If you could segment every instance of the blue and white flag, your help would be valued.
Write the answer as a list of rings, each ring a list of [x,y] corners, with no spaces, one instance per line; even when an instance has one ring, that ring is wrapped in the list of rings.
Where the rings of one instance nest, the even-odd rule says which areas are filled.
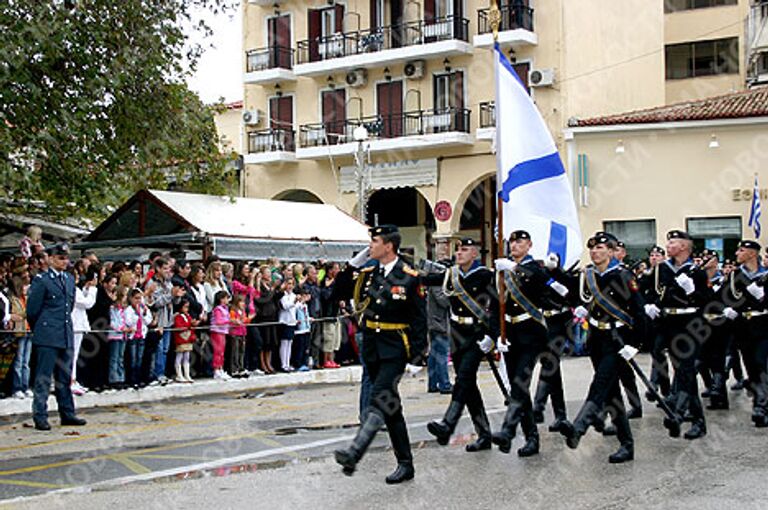
[[[508,60],[496,44],[495,51],[496,99],[495,108],[496,124],[497,178],[498,193],[503,203],[503,235],[507,240],[511,232],[522,229],[530,233],[533,243],[531,255],[539,260],[550,253],[558,253],[562,266],[568,267],[579,259],[582,251],[582,240],[578,217],[570,184],[553,139],[540,113]]]
[[[761,215],[760,192],[758,184],[758,179],[757,174],[755,176],[754,187],[751,206],[750,210],[749,227],[753,228],[755,239],[759,239],[761,234],[761,225],[760,221]]]

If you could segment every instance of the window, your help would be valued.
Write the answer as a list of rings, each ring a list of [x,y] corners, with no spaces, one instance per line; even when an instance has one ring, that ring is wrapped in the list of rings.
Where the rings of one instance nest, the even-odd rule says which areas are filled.
[[[321,12],[321,37],[328,37],[332,35],[336,32],[336,26],[335,11],[332,7],[328,9],[323,9]]]
[[[737,74],[739,70],[739,55],[738,38],[727,38],[715,40],[692,42],[665,46],[666,79],[670,80],[722,74]]]
[[[716,217],[712,218],[689,218],[686,222],[687,231],[694,240],[694,251],[700,251],[704,248],[717,251],[721,259],[733,257],[742,234],[742,226],[740,217]]]
[[[760,75],[764,74],[768,74],[768,52],[764,52],[759,54],[757,58],[757,74]]]
[[[625,243],[627,254],[627,260],[632,262],[644,259],[648,256],[648,252],[651,247],[656,244],[656,221],[652,220],[607,221],[603,221],[604,230],[614,235],[621,241]]]
[[[447,18],[453,15],[453,0],[437,0],[435,3],[435,17],[439,19],[440,18]]]
[[[668,13],[689,10],[722,6],[733,5],[737,5],[738,0],[664,0],[665,13]]]

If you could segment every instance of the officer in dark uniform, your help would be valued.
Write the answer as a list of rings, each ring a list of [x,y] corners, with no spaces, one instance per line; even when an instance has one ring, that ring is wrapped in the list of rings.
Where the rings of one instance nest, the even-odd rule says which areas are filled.
[[[650,381],[658,392],[665,397],[670,393],[669,365],[666,352],[665,338],[658,329],[656,322],[644,315],[646,339],[651,355],[652,361]],[[666,259],[666,251],[661,246],[655,245],[649,250],[649,268],[638,280],[638,284],[641,290],[642,297],[644,302],[653,302],[656,284],[655,279],[656,274],[655,267]],[[648,400],[653,402],[656,396],[648,390],[645,395]]]
[[[447,445],[466,405],[479,438],[465,447],[467,452],[491,449],[491,429],[477,382],[477,371],[482,360],[493,347],[495,338],[499,336],[498,315],[498,300],[493,272],[479,262],[478,242],[468,237],[460,241],[456,254],[456,265],[441,274],[429,274],[422,278],[426,285],[442,285],[444,294],[450,298],[450,331],[452,359],[456,377],[449,406],[442,420],[430,422],[427,426],[430,433],[436,437],[439,444]]]
[[[371,241],[368,248],[350,260],[348,266],[337,278],[333,298],[339,300],[353,298],[356,311],[359,315],[364,339],[362,356],[372,382],[370,407],[363,422],[349,448],[335,450],[335,459],[343,468],[344,474],[351,475],[378,431],[386,425],[398,464],[396,470],[385,479],[388,484],[397,484],[413,478],[415,473],[407,428],[398,391],[398,384],[408,362],[419,363],[427,353],[427,331],[424,293],[419,280],[419,273],[404,263],[398,256],[401,237],[398,228],[393,225],[381,225],[370,229]],[[374,264],[363,267],[369,258],[376,260]],[[361,268],[357,276],[352,275],[357,268]]]
[[[526,444],[516,452],[521,458],[538,454],[540,445],[538,430],[534,419],[530,391],[532,374],[537,361],[547,344],[547,329],[542,310],[544,304],[543,297],[551,285],[562,290],[563,286],[551,279],[542,266],[528,254],[532,246],[530,233],[518,229],[510,235],[509,243],[511,259],[496,259],[496,270],[502,272],[507,294],[505,303],[506,343],[503,338],[498,347],[504,354],[510,387],[510,400],[500,432],[493,434],[492,439],[502,453],[508,453],[519,423],[526,437]]]
[[[723,286],[724,276],[718,267],[718,256],[717,252],[705,250],[703,265],[709,280],[709,295],[703,312],[703,316],[711,330],[703,346],[700,372],[709,375],[710,379],[706,391],[701,395],[710,399],[707,409],[713,410],[729,408],[728,395],[726,385],[726,356],[731,330],[726,323],[723,311],[727,297],[727,286]]]
[[[27,300],[27,318],[32,330],[32,339],[35,364],[34,394],[32,408],[34,425],[37,430],[47,431],[51,429],[48,419],[47,402],[53,377],[56,398],[62,425],[80,426],[86,424],[86,420],[76,417],[74,402],[71,390],[71,373],[74,344],[74,335],[71,315],[75,299],[75,280],[66,270],[69,262],[69,248],[65,243],[49,248],[49,268],[47,272],[39,273],[31,282]]]
[[[579,297],[581,304],[573,311],[578,318],[588,318],[589,328],[588,343],[591,361],[595,371],[586,400],[573,423],[565,421],[559,429],[570,448],[575,449],[590,425],[601,424],[603,411],[610,413],[620,444],[620,449],[609,457],[609,463],[623,463],[634,459],[634,443],[619,384],[619,369],[638,351],[635,347],[642,339],[638,325],[642,317],[642,299],[634,275],[612,256],[617,244],[615,237],[604,232],[599,232],[587,242],[592,264],[583,270],[581,275]]]
[[[654,291],[651,295],[651,302],[645,305],[646,314],[653,320],[659,320],[659,328],[664,336],[675,371],[673,386],[674,391],[669,398],[671,407],[678,416],[684,416],[689,410],[693,421],[691,428],[683,435],[687,439],[696,439],[706,435],[706,424],[697,384],[696,367],[702,345],[708,332],[702,314],[708,298],[708,282],[706,273],[694,264],[691,255],[693,243],[689,233],[679,230],[672,230],[667,235],[667,253],[669,258],[655,267]],[[671,437],[679,437],[681,422],[665,417],[663,422]]]
[[[735,260],[741,265],[727,276],[723,284],[726,289],[723,314],[729,321],[733,321],[734,338],[743,358],[747,371],[748,380],[746,387],[752,390],[753,398],[752,420],[756,427],[768,427],[768,305],[765,288],[768,278],[768,270],[759,264],[760,245],[756,241],[744,240],[739,243]]]
[[[579,280],[570,273],[566,273],[560,265],[558,254],[551,253],[546,259],[544,265],[551,278],[564,286],[566,292],[561,289],[560,293],[550,288],[545,295],[545,308],[543,312],[547,327],[547,347],[540,359],[541,366],[533,406],[534,419],[536,423],[543,423],[544,419],[543,413],[546,406],[547,399],[551,398],[554,420],[549,427],[550,433],[559,431],[560,426],[567,418],[560,361],[567,339],[573,335],[570,329],[573,319],[568,297],[577,286]]]

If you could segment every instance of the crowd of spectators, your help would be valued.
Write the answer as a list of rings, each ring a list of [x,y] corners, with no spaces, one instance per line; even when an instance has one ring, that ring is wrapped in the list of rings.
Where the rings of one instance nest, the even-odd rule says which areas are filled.
[[[84,252],[80,258],[71,257],[69,270],[76,280],[76,296],[72,319],[76,337],[72,375],[72,393],[116,391],[170,383],[187,384],[202,376],[220,380],[285,372],[340,368],[341,364],[358,363],[357,325],[344,303],[333,301],[333,286],[340,269],[338,262],[282,263],[275,259],[259,262],[229,262],[213,257],[205,261],[186,260],[184,252],[152,252],[145,261],[101,261],[94,253]],[[40,229],[32,226],[20,244],[19,252],[0,254],[0,397],[31,398],[30,383],[33,377],[30,331],[26,318],[26,294],[32,278],[49,269]]]

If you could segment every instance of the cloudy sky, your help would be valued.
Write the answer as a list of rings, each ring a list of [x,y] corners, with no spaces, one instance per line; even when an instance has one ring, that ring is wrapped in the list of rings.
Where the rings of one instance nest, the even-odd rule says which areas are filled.
[[[209,13],[203,14],[214,32],[210,38],[203,39],[190,30],[194,40],[202,42],[206,50],[199,62],[197,72],[188,81],[190,88],[198,93],[205,103],[212,103],[218,101],[222,96],[226,103],[243,99],[243,87],[241,65],[241,29],[240,8],[232,12],[215,16]]]

